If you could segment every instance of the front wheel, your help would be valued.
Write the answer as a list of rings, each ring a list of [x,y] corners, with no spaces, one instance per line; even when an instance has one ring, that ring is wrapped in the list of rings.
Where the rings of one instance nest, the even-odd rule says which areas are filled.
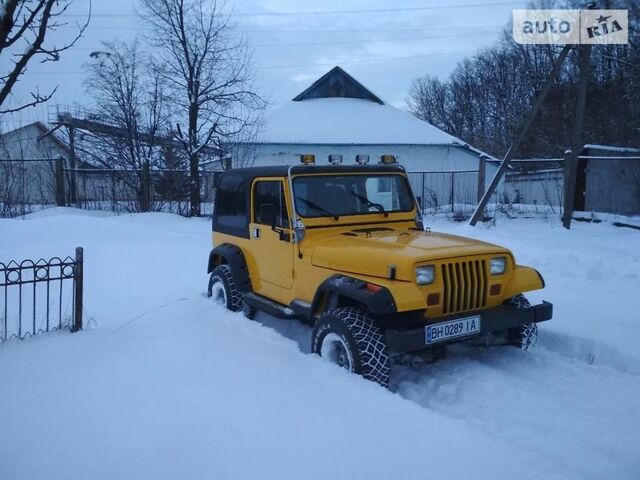
[[[388,387],[390,378],[390,359],[383,332],[375,324],[372,318],[359,309],[351,307],[344,307],[325,312],[315,324],[312,335],[312,352],[318,354],[323,358],[349,371],[360,375],[366,379],[377,382],[384,387]]]
[[[510,344],[524,350],[531,350],[537,345],[538,333],[538,329],[536,323],[529,323],[507,330],[507,339]],[[530,303],[523,294],[518,294],[504,303],[516,309],[526,309],[531,307]]]

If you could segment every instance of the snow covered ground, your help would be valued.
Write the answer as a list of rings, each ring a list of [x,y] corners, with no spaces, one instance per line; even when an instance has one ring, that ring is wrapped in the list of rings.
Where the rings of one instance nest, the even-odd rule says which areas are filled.
[[[309,355],[309,328],[260,314],[256,323],[225,311],[205,298],[206,261],[210,245],[209,221],[161,214],[115,216],[69,209],[50,209],[19,220],[0,220],[0,260],[71,254],[77,244],[85,247],[85,308],[91,324],[83,333],[55,333],[0,345],[0,479],[306,478],[551,478],[640,479],[640,349],[638,342],[640,323],[636,302],[640,286],[640,232],[608,225],[575,223],[571,231],[564,231],[556,220],[526,219],[498,221],[497,226],[473,228],[443,220],[426,221],[432,228],[477,237],[511,247],[519,261],[542,271],[548,287],[529,296],[536,301],[543,298],[555,304],[555,319],[542,325],[538,350],[527,353],[507,348],[474,349],[461,347],[450,350],[447,360],[415,369],[397,366],[392,375],[392,391],[387,391]]]

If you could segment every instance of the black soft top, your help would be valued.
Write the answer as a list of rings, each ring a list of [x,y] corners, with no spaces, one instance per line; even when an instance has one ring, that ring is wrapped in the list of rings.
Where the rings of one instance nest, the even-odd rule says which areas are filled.
[[[301,164],[292,166],[292,174],[333,173],[404,173],[405,171],[403,167],[396,164],[389,165],[381,164],[353,165],[305,165]],[[221,173],[221,177],[230,174],[244,177],[246,181],[251,182],[254,178],[261,177],[287,177],[290,165],[278,165],[276,166],[265,166],[231,169]]]

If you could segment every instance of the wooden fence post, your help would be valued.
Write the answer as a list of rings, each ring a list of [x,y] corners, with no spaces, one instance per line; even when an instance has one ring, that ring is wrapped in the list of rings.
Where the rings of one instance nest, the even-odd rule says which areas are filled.
[[[72,332],[76,332],[83,329],[83,247],[76,247],[75,254],[74,286],[74,317],[73,321]]]
[[[55,194],[56,202],[57,206],[65,206],[65,188],[64,165],[64,159],[61,157],[55,160]]]
[[[485,192],[486,174],[486,163],[487,157],[484,155],[480,155],[479,160],[478,178],[477,189],[477,202],[479,205]],[[484,218],[484,212],[481,216],[481,218]]]

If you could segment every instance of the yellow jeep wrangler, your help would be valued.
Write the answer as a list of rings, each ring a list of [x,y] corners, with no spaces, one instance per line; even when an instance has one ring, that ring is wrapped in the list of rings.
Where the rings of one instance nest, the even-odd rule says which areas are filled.
[[[534,269],[517,264],[509,249],[472,239],[424,230],[419,208],[403,168],[397,164],[316,166],[309,164],[231,169],[219,175],[213,217],[213,248],[208,259],[209,294],[231,311],[243,311],[250,319],[258,309],[277,317],[302,319],[313,324],[312,351],[353,372],[387,387],[392,358],[415,353],[431,359],[443,357],[445,344],[474,340],[483,343],[498,341],[528,349],[537,342],[537,323],[552,318],[552,305],[547,302],[531,306],[522,293],[544,287],[543,277]]]

